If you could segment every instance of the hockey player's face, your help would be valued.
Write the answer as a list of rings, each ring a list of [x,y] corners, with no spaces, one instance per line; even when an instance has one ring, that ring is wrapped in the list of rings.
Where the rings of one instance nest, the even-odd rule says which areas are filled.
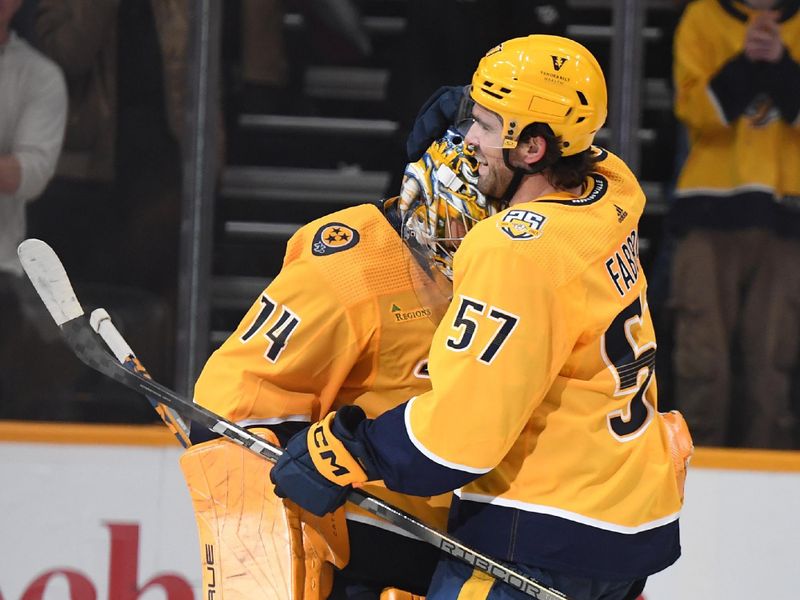
[[[465,138],[466,143],[474,147],[479,166],[478,172],[479,176],[477,187],[485,195],[495,198],[499,198],[503,196],[513,176],[512,171],[506,167],[503,159],[502,146],[502,122],[499,116],[477,104],[473,108],[472,116],[474,121]]]

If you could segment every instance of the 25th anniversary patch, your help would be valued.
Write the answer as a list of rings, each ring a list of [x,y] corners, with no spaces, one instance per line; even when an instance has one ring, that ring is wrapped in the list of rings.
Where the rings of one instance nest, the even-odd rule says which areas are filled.
[[[542,229],[547,219],[545,216],[535,212],[526,210],[510,210],[496,225],[509,237],[514,240],[529,240],[539,238],[542,234]]]

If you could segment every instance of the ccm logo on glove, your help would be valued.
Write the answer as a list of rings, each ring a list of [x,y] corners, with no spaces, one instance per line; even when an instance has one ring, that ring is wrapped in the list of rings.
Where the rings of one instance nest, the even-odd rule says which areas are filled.
[[[321,475],[330,481],[342,486],[357,483],[362,483],[368,480],[365,471],[337,437],[331,432],[331,428],[335,413],[330,413],[321,421],[312,426],[308,431],[307,438],[308,449],[315,467]]]

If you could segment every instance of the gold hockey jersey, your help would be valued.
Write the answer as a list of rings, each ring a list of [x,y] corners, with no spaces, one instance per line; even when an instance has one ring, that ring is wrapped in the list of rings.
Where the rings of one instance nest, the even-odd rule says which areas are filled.
[[[682,504],[664,426],[657,411],[655,371],[656,341],[646,298],[646,280],[639,261],[637,227],[646,197],[629,169],[617,157],[597,148],[602,157],[579,198],[563,193],[516,205],[474,226],[455,255],[454,300],[434,336],[429,360],[433,388],[371,423],[365,432],[389,488],[420,494],[458,488],[450,520],[451,530],[459,539],[498,558],[605,579],[635,579],[665,568],[679,557],[678,518]]]
[[[210,358],[197,381],[194,401],[241,425],[276,427],[290,423],[311,423],[346,404],[358,404],[368,416],[375,417],[431,387],[426,362],[435,324],[431,317],[440,308],[424,302],[437,295],[433,289],[429,297],[419,293],[428,283],[389,222],[374,205],[361,205],[331,214],[305,225],[289,240],[282,270],[253,304],[235,331]],[[373,483],[364,489],[442,529],[445,524],[451,494],[435,498],[404,497]],[[348,517],[392,530],[391,526],[348,504]]]

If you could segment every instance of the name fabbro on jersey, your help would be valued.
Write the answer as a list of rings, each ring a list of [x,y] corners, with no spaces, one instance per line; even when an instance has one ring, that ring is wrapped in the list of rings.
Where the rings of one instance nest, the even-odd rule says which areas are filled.
[[[637,283],[640,271],[639,256],[638,235],[636,230],[632,230],[628,236],[619,248],[614,254],[605,261],[605,267],[610,278],[620,296],[624,296]]]

